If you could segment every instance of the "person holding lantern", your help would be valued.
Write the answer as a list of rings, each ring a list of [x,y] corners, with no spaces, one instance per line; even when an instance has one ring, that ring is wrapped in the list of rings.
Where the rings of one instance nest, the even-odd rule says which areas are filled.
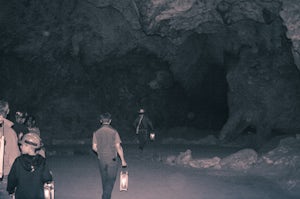
[[[17,158],[15,160],[8,175],[7,190],[11,197],[13,197],[16,199],[45,199],[44,192],[44,183],[50,183],[53,179],[52,174],[48,166],[46,159],[40,155],[39,156],[38,150],[43,144],[41,138],[35,133],[26,133],[19,142],[21,151],[22,154]]]
[[[123,168],[127,166],[124,156],[123,149],[121,145],[121,140],[118,131],[111,126],[111,113],[105,113],[100,116],[101,127],[96,131],[93,134],[92,148],[97,154],[99,162],[99,168],[101,176],[103,193],[102,194],[102,199],[111,199],[111,194],[115,183],[118,170],[118,156],[119,156]]]
[[[154,129],[151,120],[145,115],[145,111],[144,109],[140,109],[138,112],[139,115],[135,120],[133,124],[135,128],[139,146],[138,148],[139,148],[142,152],[146,144],[149,139],[149,132],[153,132]]]

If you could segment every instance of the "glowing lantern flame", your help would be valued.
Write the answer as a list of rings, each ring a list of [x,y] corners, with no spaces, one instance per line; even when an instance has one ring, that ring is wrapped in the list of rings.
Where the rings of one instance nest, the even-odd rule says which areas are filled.
[[[44,195],[45,199],[54,199],[54,182],[48,182],[50,183],[45,183],[44,186]]]
[[[120,191],[127,191],[128,189],[128,171],[121,171],[120,176]]]
[[[155,133],[150,133],[150,140],[153,140],[151,141],[155,140]]]

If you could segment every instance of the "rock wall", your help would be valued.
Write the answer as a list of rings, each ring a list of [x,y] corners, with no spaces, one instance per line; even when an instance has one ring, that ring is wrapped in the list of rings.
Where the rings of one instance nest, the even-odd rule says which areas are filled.
[[[298,68],[299,70],[300,66],[300,33],[299,35],[300,29],[300,18],[299,14],[300,6],[299,2],[292,0],[288,0],[286,1],[282,1],[282,9],[280,12],[280,16],[282,17],[284,24],[285,25],[287,29],[287,33],[286,34],[289,39],[291,39],[293,46],[292,45],[292,50],[294,58],[294,61]]]
[[[179,125],[192,125],[202,128],[214,128],[221,131],[221,138],[230,137],[241,133],[249,126],[256,128],[259,135],[268,135],[274,128],[286,132],[297,129],[299,121],[299,72],[296,66],[299,60],[298,12],[297,1],[263,0],[246,1],[238,0],[123,0],[87,0],[83,1],[73,0],[42,1],[38,0],[7,1],[1,0],[0,16],[1,30],[0,46],[3,90],[1,97],[9,100],[16,107],[27,109],[39,116],[46,133],[53,134],[53,126],[58,126],[61,135],[89,136],[92,128],[96,128],[96,118],[100,111],[111,111],[115,117],[115,125],[126,132],[130,132],[130,125],[139,107],[144,106],[155,120],[157,128],[163,128]]]

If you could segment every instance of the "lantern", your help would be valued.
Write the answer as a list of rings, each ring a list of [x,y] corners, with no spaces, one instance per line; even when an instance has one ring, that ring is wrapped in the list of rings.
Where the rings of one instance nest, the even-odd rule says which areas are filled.
[[[44,185],[44,195],[45,199],[54,199],[54,181],[46,183]]]
[[[156,133],[152,132],[150,134],[150,140],[153,141],[155,140],[155,134]]]
[[[120,174],[120,191],[127,191],[128,189],[128,171],[121,171]]]

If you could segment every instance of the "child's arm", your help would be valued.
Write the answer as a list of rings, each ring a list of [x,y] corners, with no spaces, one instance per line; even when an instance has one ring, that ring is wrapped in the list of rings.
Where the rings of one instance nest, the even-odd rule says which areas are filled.
[[[44,163],[43,176],[43,183],[50,182],[53,180],[52,172],[50,170],[46,161],[46,159]]]
[[[13,194],[15,191],[16,186],[17,188],[17,163],[18,159],[16,159],[13,164],[9,173],[8,177],[7,186],[7,190],[9,194]]]

